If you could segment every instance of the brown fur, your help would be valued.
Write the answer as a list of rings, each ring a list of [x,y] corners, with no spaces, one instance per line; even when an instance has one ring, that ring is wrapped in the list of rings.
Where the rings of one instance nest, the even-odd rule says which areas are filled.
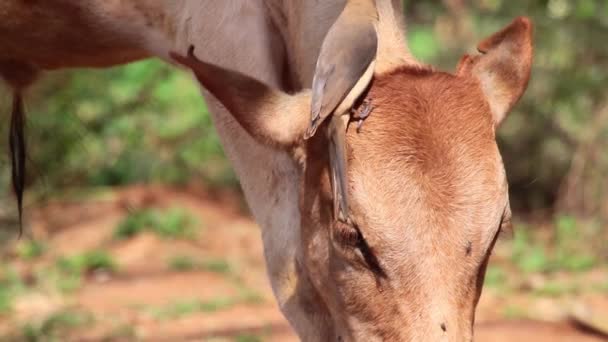
[[[310,87],[320,47],[327,30],[338,16],[346,0],[319,1],[297,0],[198,0],[176,1],[154,0],[9,0],[0,2],[0,64],[10,59],[40,70],[73,67],[104,67],[153,56],[168,60],[170,50],[185,52],[193,43],[201,57],[208,61],[255,78],[273,87],[292,92]],[[300,216],[297,200],[301,171],[284,150],[266,146],[252,138],[265,136],[248,133],[207,90],[201,89],[225,151],[235,170],[254,218],[261,227],[269,278],[279,306],[301,338],[307,341],[324,341],[334,334],[333,329],[326,325],[326,317],[304,307],[305,301],[310,309],[318,306],[309,299],[318,297],[308,292],[311,287],[309,277],[294,266],[299,264],[300,247]],[[382,72],[404,63],[415,63],[408,50],[405,41],[403,13],[400,0],[374,0],[378,8],[379,21],[378,25],[379,47],[375,71]],[[285,114],[281,121],[261,126],[269,128],[289,141],[283,124],[293,124],[293,131],[307,120],[290,121],[292,115],[305,107],[307,94],[301,94],[290,104],[275,104]],[[302,148],[298,147],[291,154],[302,160]],[[0,76],[5,77],[11,70],[0,67]]]
[[[279,304],[304,341],[347,340],[468,340],[485,268],[502,217],[509,210],[504,172],[492,132],[526,87],[531,55],[530,23],[523,19],[490,40],[484,56],[465,58],[457,77],[426,70],[401,69],[385,73],[402,65],[417,65],[406,48],[399,0],[375,0],[379,13],[377,79],[368,95],[377,105],[360,135],[348,132],[351,208],[356,226],[333,221],[331,191],[328,177],[326,140],[322,134],[303,146],[301,142],[302,107],[310,95],[305,92],[292,96],[259,90],[234,101],[222,96],[223,86],[207,89],[231,107],[233,119],[212,95],[207,98],[224,145],[238,173],[255,217],[261,223],[270,277]],[[167,59],[169,49],[183,51],[193,43],[214,63],[234,68],[277,88],[289,80],[287,88],[297,90],[310,86],[315,64],[324,35],[345,1],[186,1],[136,0],[132,1],[66,0],[30,1],[8,0],[0,3],[0,62],[15,60],[38,69],[83,66],[110,66],[154,55]],[[281,148],[298,145],[305,163],[291,163]],[[300,182],[300,211],[296,211],[295,184]],[[219,77],[226,82],[239,80]]]
[[[360,133],[351,128],[347,136],[349,148],[349,174],[352,198],[351,208],[357,228],[370,248],[363,252],[341,240],[340,236],[348,229],[335,222],[331,213],[331,192],[329,182],[324,138],[320,136],[309,144],[304,184],[301,188],[302,197],[303,243],[310,246],[304,256],[318,290],[334,317],[357,319],[362,323],[347,330],[349,323],[341,322],[346,331],[352,329],[350,338],[358,340],[375,336],[384,340],[416,340],[415,336],[439,336],[441,323],[448,325],[450,336],[470,336],[474,305],[481,289],[478,285],[479,269],[488,256],[490,240],[498,232],[500,216],[505,207],[506,188],[504,179],[496,178],[502,165],[497,155],[492,117],[476,80],[431,71],[401,68],[377,77],[367,97],[373,101],[375,109]],[[460,319],[450,315],[450,304],[445,303],[445,322],[436,321],[437,331],[423,332],[432,316],[417,322],[414,313],[433,302],[432,296],[441,296],[452,298]],[[429,269],[421,265],[421,260],[430,260],[434,267],[433,273],[442,274],[442,280],[428,275]],[[379,261],[384,278],[371,266],[368,254]],[[429,286],[434,279],[443,283],[440,287]],[[469,256],[465,258],[468,241],[472,244]],[[318,248],[319,241],[328,241],[327,247]],[[330,249],[329,255],[319,254],[319,249]],[[404,311],[402,302],[408,302],[411,307]]]
[[[52,69],[64,67],[103,67],[124,63],[149,56],[150,54],[133,44],[137,34],[126,34],[125,28],[113,27],[103,23],[109,17],[114,16],[113,22],[131,15],[131,20],[135,20],[133,11],[119,5],[114,1],[109,2],[52,0],[33,1],[5,0],[0,5],[0,45],[3,49],[0,53],[0,61],[10,58],[28,62],[42,69]]]
[[[335,336],[350,341],[388,340],[393,341],[469,341],[472,337],[475,307],[479,298],[488,259],[500,229],[510,218],[506,177],[495,139],[495,128],[503,118],[493,110],[496,104],[515,103],[526,85],[531,63],[530,26],[527,20],[516,19],[509,27],[489,39],[496,42],[484,56],[471,57],[470,68],[462,64],[455,75],[405,64],[388,72],[377,74],[364,98],[375,108],[359,133],[351,127],[346,134],[349,204],[351,223],[335,219],[330,176],[327,134],[318,134],[303,143],[301,125],[285,125],[285,132],[278,132],[274,123],[284,122],[281,102],[288,103],[294,100],[284,93],[279,101],[276,93],[228,70],[216,68],[199,61],[177,59],[193,69],[201,82],[226,104],[239,123],[255,137],[264,137],[261,141],[300,144],[304,150],[303,177],[300,187],[301,243],[298,264],[302,268],[300,279],[308,279],[315,294],[306,296],[317,301],[317,317],[326,317],[322,336]],[[522,71],[517,82],[500,83],[513,70]],[[301,117],[307,117],[308,111],[302,109],[291,121],[301,123]],[[503,87],[501,92],[486,91],[491,84]],[[294,95],[300,102],[310,94]]]

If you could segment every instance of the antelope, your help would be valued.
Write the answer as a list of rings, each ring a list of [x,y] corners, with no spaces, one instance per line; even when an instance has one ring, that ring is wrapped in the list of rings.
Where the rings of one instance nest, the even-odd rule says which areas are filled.
[[[376,73],[368,90],[361,93],[362,101],[355,110],[369,110],[363,103],[373,103],[373,114],[366,119],[363,131],[349,129],[349,119],[337,116],[320,128],[326,134],[317,134],[306,140],[310,133],[310,105],[314,106],[314,91],[306,90],[290,95],[246,75],[201,61],[192,46],[187,55],[171,54],[175,60],[193,70],[199,82],[219,100],[245,129],[260,143],[288,151],[301,169],[299,203],[301,216],[299,248],[295,267],[299,277],[293,286],[300,294],[301,305],[314,313],[317,322],[315,339],[298,329],[300,336],[316,340],[385,341],[471,341],[475,311],[489,255],[499,233],[511,220],[505,171],[496,142],[495,131],[527,87],[532,59],[532,23],[521,16],[504,29],[481,42],[478,47],[481,55],[463,57],[454,75],[426,66],[404,64],[386,72]]]
[[[246,200],[261,231],[270,283],[280,308],[302,341],[351,340],[470,340],[476,304],[480,294],[486,263],[500,227],[509,223],[510,214],[505,173],[495,139],[495,130],[527,86],[532,56],[531,23],[523,17],[478,45],[482,55],[464,56],[455,75],[439,72],[414,60],[407,47],[401,0],[295,1],[262,0],[186,1],[135,0],[131,1],[69,0],[25,1],[9,0],[0,4],[0,75],[13,87],[15,97],[11,128],[14,169],[13,180],[19,202],[23,188],[22,93],[41,71],[72,67],[107,67],[153,56],[189,67],[198,79],[221,141],[241,183]],[[352,46],[336,43],[345,29],[374,35],[352,40]],[[365,56],[336,62],[331,56],[341,52],[334,49],[347,49]],[[366,120],[359,133],[350,128],[349,120],[355,117]],[[348,82],[341,82],[335,75],[346,75]]]

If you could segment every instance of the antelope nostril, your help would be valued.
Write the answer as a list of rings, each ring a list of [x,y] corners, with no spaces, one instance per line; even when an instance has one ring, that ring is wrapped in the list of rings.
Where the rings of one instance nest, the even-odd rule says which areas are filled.
[[[447,331],[447,327],[445,323],[442,323],[440,326],[442,330],[442,331],[446,332]]]

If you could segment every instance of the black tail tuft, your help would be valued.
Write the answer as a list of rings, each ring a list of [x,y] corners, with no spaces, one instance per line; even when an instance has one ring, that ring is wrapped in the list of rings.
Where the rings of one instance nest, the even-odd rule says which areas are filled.
[[[21,237],[23,229],[22,221],[23,207],[23,200],[26,181],[26,153],[25,130],[25,114],[21,90],[15,90],[13,98],[13,105],[12,109],[9,133],[9,143],[12,171],[12,185],[17,200],[19,220],[19,237]]]
[[[30,85],[34,83],[41,71],[34,64],[18,59],[0,59],[0,76],[13,90],[13,102],[8,139],[10,152],[12,170],[12,185],[17,200],[19,220],[19,237],[21,237],[23,230],[23,200],[26,182],[26,152],[25,129],[26,124],[23,100],[23,93]]]

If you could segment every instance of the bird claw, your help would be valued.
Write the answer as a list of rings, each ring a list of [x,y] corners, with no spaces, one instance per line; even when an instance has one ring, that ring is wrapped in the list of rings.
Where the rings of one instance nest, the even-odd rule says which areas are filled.
[[[352,117],[353,121],[357,121],[357,127],[356,129],[357,133],[360,133],[363,124],[365,119],[369,116],[374,108],[371,99],[365,99],[359,108],[355,110],[353,110]]]
[[[371,99],[365,99],[357,109],[351,109],[351,121],[357,121],[357,126],[356,130],[359,134],[365,119],[370,115],[374,108],[373,104]],[[311,120],[309,127],[305,133],[304,138],[306,140],[310,139],[316,132],[323,120],[318,116]]]

